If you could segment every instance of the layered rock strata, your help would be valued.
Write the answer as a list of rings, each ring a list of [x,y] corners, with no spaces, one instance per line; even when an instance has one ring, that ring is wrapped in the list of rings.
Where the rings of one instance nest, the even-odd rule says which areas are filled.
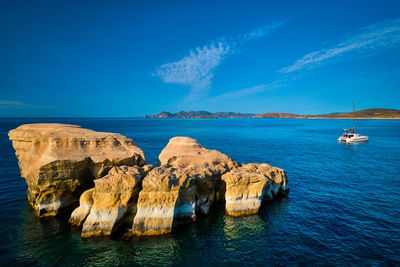
[[[221,179],[221,175],[238,166],[238,164],[225,155],[215,150],[209,150],[200,145],[196,140],[186,137],[174,137],[169,142],[159,156],[159,163],[161,166],[150,172],[143,181],[143,188],[139,195],[138,206],[138,212],[134,220],[132,230],[135,235],[150,235],[168,233],[179,224],[195,220],[197,213],[208,214],[211,206],[216,202],[224,199],[225,189],[225,184]]]
[[[171,139],[159,156],[160,167],[154,169],[143,179],[143,190],[139,193],[138,206],[138,211],[133,224],[132,233],[136,235],[155,235],[169,233],[179,224],[195,220],[197,214],[202,213],[207,214],[212,204],[220,200],[225,200],[226,211],[228,215],[237,216],[246,214],[257,213],[263,201],[288,192],[286,173],[281,169],[273,167],[267,164],[238,164],[225,155],[215,150],[209,150],[200,145],[196,140],[186,137],[176,137]]]
[[[169,143],[167,145],[159,155],[159,162],[160,166],[167,165],[171,165],[177,168],[184,168],[189,167],[192,176],[196,179],[197,191],[196,190],[197,208],[201,213],[208,214],[211,205],[216,201],[224,199],[225,185],[221,179],[221,175],[240,165],[226,155],[218,151],[204,148],[197,140],[187,137],[175,137],[170,139]]]
[[[283,170],[264,163],[239,164],[223,153],[205,148],[197,141],[188,137],[173,137],[159,155],[159,167],[155,168],[151,165],[145,165],[145,158],[141,149],[137,147],[133,141],[119,134],[96,132],[73,125],[57,124],[27,124],[10,131],[9,136],[13,143],[19,162],[21,176],[25,178],[28,187],[27,198],[39,216],[53,216],[68,208],[79,207],[73,210],[69,223],[82,228],[82,237],[113,234],[123,227],[132,227],[131,235],[157,235],[169,233],[180,224],[194,221],[201,214],[208,214],[213,205],[219,201],[224,202],[227,215],[238,216],[246,214],[257,213],[263,202],[288,193],[287,177]]]
[[[263,201],[268,200],[272,200],[275,196],[288,194],[287,177],[283,170],[266,164],[259,164],[249,163],[233,169],[222,176],[222,180],[226,183],[225,204],[227,214],[233,216],[239,216],[247,214],[257,213]]]
[[[21,175],[25,179],[28,186],[27,194],[29,201],[39,216],[54,216],[63,210],[77,205],[81,194],[87,189],[93,186],[93,179],[104,176],[113,166],[128,165],[136,165],[140,166],[145,164],[145,158],[141,149],[137,147],[133,141],[119,134],[92,131],[73,125],[44,123],[42,124],[29,124],[23,125],[9,132],[9,137],[13,144],[19,163]]]
[[[106,176],[99,179],[94,180],[95,187],[88,190],[83,193],[80,199],[80,206],[74,210],[69,221],[71,225],[82,226],[82,237],[86,237],[104,235],[110,235],[118,230],[119,226],[124,225],[131,225],[136,212],[136,207],[138,195],[141,188],[141,184],[143,177],[155,166],[151,165],[146,165],[142,167],[133,167],[127,166],[113,167]]]
[[[137,209],[137,213],[133,221],[132,234],[137,235],[157,235],[171,233],[172,229],[181,223],[190,222],[196,219],[196,193],[197,189],[196,182],[190,170],[185,168],[178,169],[170,165],[166,165],[153,169],[145,178],[142,183],[143,188],[139,195]]]

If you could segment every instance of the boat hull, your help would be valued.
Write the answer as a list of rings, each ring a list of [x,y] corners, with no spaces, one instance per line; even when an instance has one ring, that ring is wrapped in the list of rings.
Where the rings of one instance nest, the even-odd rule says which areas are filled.
[[[350,138],[347,140],[345,141],[348,143],[366,142],[368,142],[368,137],[366,136],[359,136],[361,137]]]
[[[342,136],[338,138],[337,141],[341,142],[352,143],[364,142],[368,142],[368,136],[361,136],[345,137]]]

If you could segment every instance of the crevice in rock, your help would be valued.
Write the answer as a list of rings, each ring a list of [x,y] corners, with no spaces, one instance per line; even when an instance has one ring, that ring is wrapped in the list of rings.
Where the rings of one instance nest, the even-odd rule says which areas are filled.
[[[239,216],[258,212],[263,202],[284,197],[289,193],[286,174],[283,170],[264,163],[241,164],[234,161],[224,154],[215,150],[208,150],[195,140],[187,137],[173,137],[159,155],[159,167],[145,164],[145,157],[140,148],[136,147],[134,141],[118,134],[101,133],[71,125],[53,124],[31,124],[18,127],[9,133],[19,161],[20,170],[28,185],[27,199],[39,216],[58,216],[63,217],[70,214],[70,225],[81,227],[83,237],[105,235],[116,236],[132,228],[131,235],[158,235],[174,232],[180,225],[195,221],[201,217],[212,214],[223,207],[228,215]]]

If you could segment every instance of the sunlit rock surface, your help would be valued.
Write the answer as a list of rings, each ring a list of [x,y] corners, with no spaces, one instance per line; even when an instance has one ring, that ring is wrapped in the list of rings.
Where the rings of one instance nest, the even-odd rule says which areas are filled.
[[[93,186],[93,179],[104,176],[113,166],[126,165],[145,165],[144,155],[141,149],[137,147],[133,141],[119,134],[92,131],[73,125],[44,123],[42,124],[29,124],[23,125],[9,132],[9,137],[16,152],[22,177],[26,180],[28,187],[27,193],[29,202],[34,208],[39,216],[54,216],[64,209],[76,206],[82,192]]]
[[[84,192],[80,199],[80,206],[73,211],[69,223],[78,227],[82,225],[82,237],[86,237],[104,235],[109,235],[116,231],[122,225],[127,225],[131,226],[136,212],[136,207],[138,195],[141,188],[141,183],[143,178],[154,166],[150,165],[146,165],[142,167],[121,166],[112,168],[107,175],[99,179],[94,180],[95,187]]]
[[[264,200],[271,199],[277,196],[284,195],[288,192],[287,179],[284,170],[265,164],[239,164],[223,153],[205,148],[196,140],[188,137],[173,137],[159,155],[159,167],[155,168],[151,165],[145,165],[144,153],[133,141],[119,134],[96,132],[73,125],[57,124],[27,124],[10,131],[9,136],[16,151],[22,176],[26,180],[28,187],[28,200],[35,209],[39,216],[52,216],[67,208],[75,208],[68,223],[82,228],[82,237],[110,235],[121,229],[132,228],[128,235],[157,235],[169,233],[180,224],[195,221],[199,214],[208,214],[215,203],[224,201],[227,214],[234,216],[257,213]]]
[[[208,213],[211,205],[216,201],[223,200],[224,196],[225,186],[220,177],[231,169],[238,166],[238,164],[226,155],[218,151],[204,148],[197,140],[187,137],[175,137],[170,139],[169,143],[167,145],[159,155],[159,165],[169,164],[177,168],[181,168],[190,167],[192,175],[196,180],[197,189],[196,194],[198,210],[204,214]]]
[[[221,173],[225,172],[237,165],[237,163],[235,162],[226,155],[218,151],[214,150],[210,150],[203,147],[197,140],[187,137],[175,137],[170,139],[168,144],[162,151],[159,156],[159,165],[161,166],[167,164],[172,165],[178,167],[187,166],[191,165],[192,166],[205,167],[211,168]]]
[[[156,235],[170,233],[172,229],[181,223],[192,221],[196,219],[196,199],[195,197],[197,188],[195,179],[191,169],[182,168],[178,169],[170,165],[164,165],[154,169],[144,179],[142,185],[143,188],[139,195],[138,204],[137,206],[138,210],[133,222],[132,233],[136,235]]]
[[[168,233],[179,224],[195,220],[198,213],[208,214],[211,207],[215,202],[224,199],[225,189],[225,185],[220,176],[238,165],[238,164],[225,155],[215,150],[209,150],[201,146],[196,140],[186,137],[174,137],[169,142],[159,156],[159,162],[161,166],[150,172],[143,181],[143,188],[139,195],[138,206],[138,212],[134,220],[132,231],[135,235],[151,235]]]
[[[272,200],[275,196],[288,194],[288,183],[286,175],[283,170],[264,163],[260,164],[251,163],[249,164],[244,164],[241,166],[233,169],[229,172],[222,175],[222,180],[226,183],[225,204],[227,214],[234,216],[238,216],[248,214],[257,213],[263,201],[268,200]]]

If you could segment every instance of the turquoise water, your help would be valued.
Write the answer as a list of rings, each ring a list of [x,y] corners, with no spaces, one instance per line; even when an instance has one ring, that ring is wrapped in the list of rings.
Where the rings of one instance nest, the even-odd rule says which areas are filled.
[[[244,262],[251,265],[292,265],[296,264],[345,265],[400,264],[400,120],[360,120],[361,133],[369,136],[370,142],[356,145],[346,145],[335,142],[344,127],[351,127],[351,121],[342,120],[263,119],[42,119],[0,119],[0,261],[1,265],[172,265],[226,265]],[[118,132],[135,140],[136,144],[143,149],[148,163],[157,164],[157,156],[172,136],[191,136],[207,148],[219,150],[239,162],[266,162],[286,170],[291,191],[287,198],[269,203],[256,215],[235,218],[227,217],[221,209],[216,209],[211,216],[201,218],[195,223],[183,227],[171,235],[139,239],[107,238],[81,239],[79,232],[69,227],[65,218],[38,219],[26,202],[26,184],[20,177],[16,158],[6,132],[22,124],[34,122],[59,122],[76,124],[99,131]]]

